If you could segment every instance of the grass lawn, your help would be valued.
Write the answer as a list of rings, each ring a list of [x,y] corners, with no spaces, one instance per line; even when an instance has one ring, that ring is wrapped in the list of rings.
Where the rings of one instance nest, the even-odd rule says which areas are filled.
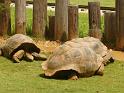
[[[43,62],[36,61],[29,63],[31,62],[27,62],[23,61],[19,64],[13,63],[9,60],[3,57],[0,57],[0,93],[123,93],[124,89],[123,87],[124,81],[124,62],[122,62],[116,61],[116,62],[105,67],[104,75],[102,76],[95,76],[87,78],[80,78],[80,79],[76,81],[64,80],[60,80],[48,79],[41,77],[41,74],[43,74],[43,72],[41,69],[41,63]]]
[[[115,0],[70,0],[70,3],[73,4],[80,4],[87,5],[88,1],[100,1],[102,7],[103,6],[110,6],[114,7],[115,5]],[[48,0],[48,2],[55,2],[55,0]],[[29,1],[34,1],[32,0],[26,0]]]
[[[88,15],[84,13],[80,13],[79,16],[79,36],[82,37],[89,35],[88,34],[89,25],[88,24]],[[27,9],[26,11],[27,25],[27,33],[30,34],[32,30],[32,9]],[[15,28],[14,27],[15,23],[15,19],[14,18],[15,14],[14,11],[15,11],[13,7],[11,10],[11,22],[12,26],[11,24],[12,30],[13,33]],[[104,24],[103,19],[104,21],[103,15],[101,18],[101,29],[103,32],[104,28],[103,30]],[[48,11],[48,16],[53,15],[54,15],[54,12],[50,11]]]

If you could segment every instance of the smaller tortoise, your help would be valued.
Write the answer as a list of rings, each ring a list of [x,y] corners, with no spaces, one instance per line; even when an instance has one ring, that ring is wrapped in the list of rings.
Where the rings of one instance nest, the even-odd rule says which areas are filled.
[[[16,34],[7,39],[5,44],[1,47],[0,52],[1,56],[2,54],[3,56],[11,59],[15,61],[13,62],[19,63],[21,59],[22,61],[23,57],[25,59],[28,61],[33,61],[34,59],[37,60],[46,60],[46,56],[44,55],[40,55],[39,52],[40,54],[40,49],[36,46],[35,42],[29,37],[25,35],[21,34]]]
[[[101,45],[101,41],[92,37],[88,37],[84,38],[77,38],[70,41],[65,42],[65,43],[56,49],[53,53],[47,60],[47,61],[42,64],[42,68],[44,71],[46,77],[58,78],[62,78],[76,80],[80,77],[89,77],[95,75],[103,75],[104,65],[104,61],[111,61],[110,59],[112,59],[112,56],[110,56],[110,52],[108,54],[108,50],[102,43]],[[108,56],[109,54],[109,57],[103,58],[106,56]],[[111,60],[113,61],[115,60]]]

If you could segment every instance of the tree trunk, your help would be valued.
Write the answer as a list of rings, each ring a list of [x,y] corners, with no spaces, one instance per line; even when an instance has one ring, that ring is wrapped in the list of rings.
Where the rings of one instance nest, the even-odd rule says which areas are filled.
[[[68,9],[68,39],[70,40],[74,38],[77,38],[78,36],[78,6],[69,6]]]
[[[101,39],[102,35],[100,31],[100,2],[88,2],[89,12],[89,35],[93,37]]]
[[[70,0],[56,0],[56,4],[55,15],[55,39],[58,40],[63,41],[63,42],[67,40],[68,40],[68,1]]]
[[[6,35],[11,33],[11,22],[10,9],[10,5],[11,1],[9,0],[0,0],[0,35],[3,36],[5,35],[6,37]]]
[[[33,36],[35,36],[35,37],[44,39],[45,31],[47,20],[47,0],[33,0],[33,29],[32,27],[33,31],[32,34],[33,32]]]
[[[26,0],[15,0],[15,33],[17,34],[18,33],[22,34],[26,34]]]
[[[116,17],[117,21],[116,19],[117,24],[117,28],[116,37],[117,41],[116,39],[116,49],[119,50],[124,50],[124,0],[116,0]]]

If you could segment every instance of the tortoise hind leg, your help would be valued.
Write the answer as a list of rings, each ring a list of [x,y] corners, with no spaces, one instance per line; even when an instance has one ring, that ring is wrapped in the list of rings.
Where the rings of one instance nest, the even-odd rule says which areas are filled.
[[[23,58],[24,54],[24,50],[20,50],[18,51],[13,55],[12,59],[13,59],[15,63],[20,63],[20,60]]]
[[[33,56],[35,60],[40,60],[45,61],[47,59],[46,55],[42,54],[39,54],[35,52],[33,52],[32,55]]]
[[[103,76],[104,72],[103,74],[104,68],[104,64],[101,64],[101,65],[98,70],[97,70],[95,74],[98,75]]]

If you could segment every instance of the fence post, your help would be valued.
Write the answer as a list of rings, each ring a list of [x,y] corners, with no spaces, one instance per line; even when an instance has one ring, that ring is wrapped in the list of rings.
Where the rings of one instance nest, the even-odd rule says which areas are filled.
[[[78,6],[69,6],[68,9],[68,39],[70,40],[74,38],[77,38],[79,34],[78,33]]]
[[[49,29],[47,34],[48,38],[48,39],[53,40],[55,39],[55,16],[49,16]]]
[[[115,46],[116,40],[115,34],[116,36],[116,16],[115,12],[110,11],[106,11],[104,14],[104,39],[108,46],[112,48],[116,47]]]
[[[10,9],[10,5],[11,1],[9,0],[0,0],[0,35],[3,36],[11,33],[11,22]]]
[[[15,0],[15,33],[26,34],[26,0]]]
[[[34,37],[35,35],[35,37],[44,39],[45,37],[45,31],[47,19],[47,0],[33,0],[33,22],[32,33]]]
[[[117,38],[116,43],[116,49],[119,50],[124,50],[124,0],[116,0],[116,17],[117,21],[116,19],[117,24],[117,28],[116,37],[117,35],[116,40]]]
[[[100,31],[100,2],[88,2],[89,16],[89,35],[93,37],[101,39],[102,37],[102,33]]]
[[[56,0],[55,16],[55,39],[57,40],[64,41],[68,40],[68,6],[69,0]]]

